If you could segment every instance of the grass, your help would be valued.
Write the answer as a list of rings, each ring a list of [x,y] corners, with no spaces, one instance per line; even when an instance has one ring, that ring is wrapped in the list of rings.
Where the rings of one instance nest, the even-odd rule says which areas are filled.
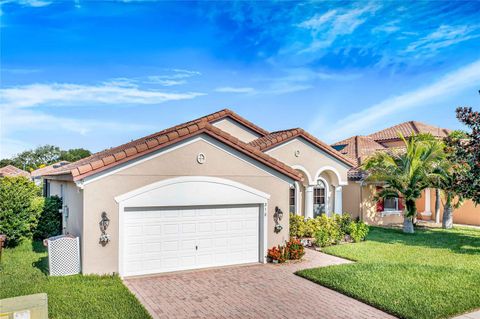
[[[40,242],[25,242],[18,247],[3,250],[0,268],[0,299],[43,292],[48,294],[49,319],[62,318],[140,318],[151,318],[147,312],[134,296],[123,284],[118,276],[86,276],[78,275],[62,277],[51,277],[47,276],[48,259],[46,251]]]
[[[415,234],[403,234],[400,230],[373,227],[366,242],[328,247],[324,249],[326,253],[356,261],[357,263],[298,271],[298,275],[357,299],[402,318],[445,318],[471,311],[480,308],[480,230],[475,229],[431,230],[417,230]]]

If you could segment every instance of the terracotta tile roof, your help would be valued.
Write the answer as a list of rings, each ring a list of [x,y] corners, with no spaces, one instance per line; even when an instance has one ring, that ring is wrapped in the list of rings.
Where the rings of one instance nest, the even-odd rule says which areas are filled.
[[[378,142],[384,142],[390,140],[395,140],[400,139],[399,134],[400,133],[405,137],[409,137],[413,134],[424,133],[429,133],[436,137],[442,138],[447,136],[451,131],[447,129],[437,127],[423,123],[415,121],[409,121],[384,129],[367,136]]]
[[[7,166],[0,168],[0,177],[8,177],[23,176],[28,178],[30,177],[30,173],[27,172],[12,165],[7,165]]]
[[[57,169],[65,165],[70,164],[70,162],[68,161],[59,161],[59,162],[40,168],[31,172],[31,176],[34,177],[39,177],[44,175],[48,175],[48,173]]]
[[[273,132],[272,133],[252,141],[249,144],[259,150],[264,152],[284,142],[288,141],[297,137],[301,137],[318,147],[330,155],[336,158],[346,164],[352,166],[356,165],[355,161],[343,155],[330,146],[326,144],[307,132],[300,128],[296,128],[292,129]]]
[[[227,110],[223,110],[214,114],[167,129],[137,140],[124,144],[120,146],[97,153],[79,161],[63,166],[49,173],[49,175],[58,175],[71,174],[75,181],[110,168],[120,164],[161,149],[167,146],[181,141],[185,139],[204,133],[213,137],[257,160],[296,180],[301,180],[302,176],[295,170],[234,137],[209,123],[234,113]]]
[[[361,165],[366,158],[375,152],[381,150],[385,150],[386,147],[378,143],[370,137],[362,136],[354,136],[347,139],[338,142],[332,145],[333,148],[337,150],[342,154],[350,158],[356,162],[357,166]]]

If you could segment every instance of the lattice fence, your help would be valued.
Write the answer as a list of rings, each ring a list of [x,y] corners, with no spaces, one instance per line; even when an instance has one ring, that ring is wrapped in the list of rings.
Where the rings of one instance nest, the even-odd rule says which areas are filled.
[[[78,237],[62,236],[57,236],[48,239],[48,247],[49,271],[51,276],[60,276],[77,274],[81,272],[80,255],[80,246]]]

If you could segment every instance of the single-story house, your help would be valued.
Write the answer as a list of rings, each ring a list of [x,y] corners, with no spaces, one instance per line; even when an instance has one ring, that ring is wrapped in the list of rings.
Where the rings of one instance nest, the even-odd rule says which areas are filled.
[[[13,177],[22,176],[28,178],[30,178],[30,173],[27,172],[12,165],[8,165],[1,168],[0,169],[0,178],[3,177]]]
[[[30,174],[31,178],[34,182],[36,185],[40,186],[42,183],[42,177],[46,175],[52,170],[54,170],[60,167],[70,163],[69,161],[60,161],[53,164],[44,166],[32,171]],[[46,182],[43,186],[43,193],[46,197],[50,196],[49,192],[48,191],[48,185]]]
[[[414,121],[409,121],[379,131],[366,136],[354,136],[336,143],[331,146],[357,163],[348,173],[349,179],[348,185],[343,188],[348,200],[344,200],[344,211],[351,213],[354,217],[358,217],[370,224],[385,225],[401,223],[403,219],[402,210],[403,212],[402,202],[395,198],[374,201],[375,195],[382,185],[365,181],[365,176],[359,168],[369,156],[378,151],[386,150],[390,148],[399,148],[404,147],[404,143],[399,136],[399,132],[406,138],[419,133],[429,133],[438,138],[444,138],[449,134],[450,130]],[[436,221],[435,210],[436,193],[435,189],[426,189],[416,204],[419,213],[418,218],[423,220]],[[468,200],[454,212],[454,223],[476,225],[480,225],[480,206],[476,207],[472,201]],[[440,204],[440,222],[443,217],[443,204]]]
[[[301,129],[269,132],[229,110],[222,110],[198,119],[169,128],[131,142],[99,152],[79,161],[53,169],[43,176],[50,195],[60,195],[63,199],[64,228],[66,233],[79,236],[81,241],[82,273],[117,273],[123,276],[130,276],[246,263],[265,262],[267,249],[289,239],[289,211],[311,217],[323,213],[330,215],[345,212],[345,195],[343,188],[349,184],[348,173],[358,163]]]

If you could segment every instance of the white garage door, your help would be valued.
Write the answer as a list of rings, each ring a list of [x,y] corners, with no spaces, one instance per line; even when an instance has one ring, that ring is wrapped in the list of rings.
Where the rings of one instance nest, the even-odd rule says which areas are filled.
[[[123,275],[129,276],[219,266],[259,262],[259,220],[260,206],[254,206],[230,206],[160,209],[125,209],[124,215],[123,244]]]

